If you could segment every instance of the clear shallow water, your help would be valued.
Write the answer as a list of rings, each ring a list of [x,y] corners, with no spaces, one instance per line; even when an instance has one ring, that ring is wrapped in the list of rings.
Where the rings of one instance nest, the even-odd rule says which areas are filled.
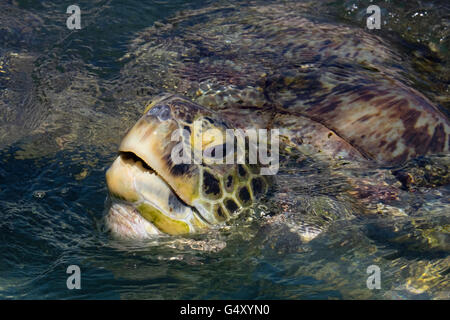
[[[438,229],[449,225],[448,186],[418,194],[415,198],[423,200],[415,207],[414,200],[408,202],[415,217],[366,218],[337,221],[329,231],[307,245],[287,233],[284,225],[265,225],[257,215],[251,222],[244,218],[226,229],[202,235],[142,242],[117,241],[102,229],[107,192],[103,175],[115,156],[118,143],[125,132],[138,118],[149,95],[139,90],[117,94],[123,62],[119,61],[138,32],[182,9],[194,9],[209,5],[203,1],[163,1],[143,4],[139,1],[86,1],[77,3],[82,9],[82,30],[71,32],[65,26],[67,3],[17,1],[2,4],[1,54],[6,60],[5,66],[13,66],[2,80],[2,88],[25,94],[30,99],[17,101],[12,94],[5,105],[15,106],[2,120],[0,165],[0,298],[87,298],[205,299],[214,298],[239,299],[307,299],[352,298],[361,299],[448,298],[449,287],[448,230]],[[408,31],[409,19],[397,20],[391,29],[409,40],[417,40],[421,46],[435,40],[443,67],[448,61],[448,42],[439,40],[449,33],[444,20],[435,17],[448,12],[445,3],[437,2],[426,10],[433,12],[431,30],[419,35]],[[321,169],[307,162],[303,167],[280,176],[281,184],[292,185],[292,190],[300,194],[334,196],[338,192],[326,181],[322,181]],[[368,2],[333,1],[318,6],[317,14],[326,20],[347,22],[361,26],[361,15],[356,13]],[[448,84],[443,73],[436,73],[438,88],[416,79],[430,97],[445,97],[439,100],[446,108],[445,92]],[[382,290],[372,291],[366,288],[367,266],[377,264],[382,269]],[[66,268],[73,264],[81,266],[83,290],[68,290]],[[402,5],[387,1],[387,5],[397,16],[404,12]],[[285,202],[294,212],[302,202],[288,197]],[[16,61],[11,53],[32,59],[31,67],[23,60]],[[430,40],[430,33],[440,35]],[[240,6],[246,2],[230,2]],[[385,37],[394,37],[388,30]]]

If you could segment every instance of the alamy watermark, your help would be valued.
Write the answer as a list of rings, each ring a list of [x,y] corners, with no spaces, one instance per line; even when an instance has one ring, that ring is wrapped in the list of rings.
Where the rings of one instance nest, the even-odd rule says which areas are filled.
[[[79,266],[75,265],[71,265],[67,268],[66,273],[68,274],[72,274],[67,278],[66,285],[69,290],[77,289],[81,289],[81,271]]]
[[[367,269],[366,273],[370,275],[367,279],[366,284],[368,289],[372,290],[375,289],[381,289],[381,272],[380,268],[376,265],[370,265]]]
[[[67,28],[71,30],[76,29],[81,29],[81,11],[78,5],[71,5],[67,8],[66,13],[68,14],[72,14],[67,18],[66,23]]]
[[[221,130],[212,127],[203,132],[202,121],[198,120],[194,122],[192,135],[193,141],[191,146],[191,134],[190,130],[182,129],[178,129],[173,132],[171,137],[171,141],[180,141],[171,151],[171,159],[174,164],[199,164],[203,163],[212,164],[246,164],[246,158],[249,164],[258,164],[262,165],[260,175],[273,175],[277,173],[279,168],[279,129],[271,129],[269,135],[269,130],[265,129],[226,129],[225,136]],[[245,137],[247,137],[248,145],[247,143],[248,150],[246,151]]]
[[[381,29],[381,10],[379,6],[375,5],[371,5],[367,8],[366,13],[368,14],[372,14],[367,18],[366,23],[366,25],[369,30],[377,29]]]

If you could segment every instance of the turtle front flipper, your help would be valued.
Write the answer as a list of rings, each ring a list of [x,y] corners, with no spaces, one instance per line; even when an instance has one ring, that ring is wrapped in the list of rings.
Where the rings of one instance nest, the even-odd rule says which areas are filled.
[[[273,128],[279,128],[280,132],[280,138],[285,145],[298,150],[307,155],[322,155],[336,159],[355,160],[363,160],[368,158],[363,153],[339,136],[336,133],[320,123],[303,116],[299,116],[293,117],[292,115],[280,113],[274,117],[272,124]]]
[[[297,71],[287,83],[283,81],[284,88],[275,87],[266,89],[273,102],[283,111],[294,117],[301,115],[321,124],[336,134],[366,157],[384,164],[399,164],[421,155],[449,152],[450,134],[450,121],[432,102],[419,92],[400,81],[383,72],[365,69],[360,65],[343,60],[335,59],[331,63],[322,65],[318,70]]]

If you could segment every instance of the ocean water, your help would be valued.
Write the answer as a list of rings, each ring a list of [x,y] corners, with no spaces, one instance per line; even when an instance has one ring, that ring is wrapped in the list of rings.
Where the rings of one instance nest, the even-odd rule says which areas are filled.
[[[128,86],[122,72],[140,32],[179,13],[220,5],[238,8],[250,5],[245,1],[137,1],[111,0],[77,1],[81,11],[81,30],[69,30],[66,25],[68,1],[4,1],[0,5],[0,238],[0,299],[448,299],[450,295],[449,262],[450,188],[446,185],[433,189],[424,189],[412,196],[406,195],[405,215],[387,217],[360,217],[335,221],[326,232],[306,244],[285,231],[285,226],[266,224],[260,214],[250,213],[224,228],[203,234],[180,237],[167,237],[146,241],[128,241],[115,239],[105,229],[103,219],[107,205],[106,170],[116,156],[119,141],[139,117],[151,95],[169,89],[156,86],[141,88]],[[378,35],[396,43],[405,55],[416,54],[417,75],[411,83],[436,103],[444,113],[449,111],[449,3],[444,1],[379,1],[384,19]],[[306,161],[301,168],[292,167],[280,172],[279,183],[291,186],[290,191],[304,199],[314,195],[321,205],[335,205],[331,200],[340,190],[322,179],[321,169]],[[325,21],[365,28],[366,9],[373,1],[302,1],[310,14]],[[367,267],[377,265],[381,272],[381,289],[371,291],[367,286]],[[81,271],[81,289],[69,290],[67,267],[77,264]],[[268,200],[263,210],[275,214],[279,208]],[[289,198],[294,214],[300,200]],[[344,200],[332,208],[343,211],[347,207]],[[252,1],[253,6],[271,1]]]

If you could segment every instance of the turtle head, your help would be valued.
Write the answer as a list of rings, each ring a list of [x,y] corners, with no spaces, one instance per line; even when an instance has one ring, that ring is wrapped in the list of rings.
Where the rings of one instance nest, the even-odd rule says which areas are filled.
[[[151,224],[147,229],[170,234],[179,234],[193,232],[225,221],[242,208],[251,205],[254,200],[267,191],[268,185],[267,177],[261,176],[259,165],[249,160],[249,155],[255,147],[251,139],[235,130],[218,114],[202,107],[185,98],[175,95],[165,94],[157,97],[148,105],[143,115],[125,136],[119,148],[119,155],[106,174],[107,183],[110,193],[114,199],[119,199],[123,205],[119,211],[116,204],[113,214],[118,219],[123,219],[122,212],[125,205],[141,217]]]

